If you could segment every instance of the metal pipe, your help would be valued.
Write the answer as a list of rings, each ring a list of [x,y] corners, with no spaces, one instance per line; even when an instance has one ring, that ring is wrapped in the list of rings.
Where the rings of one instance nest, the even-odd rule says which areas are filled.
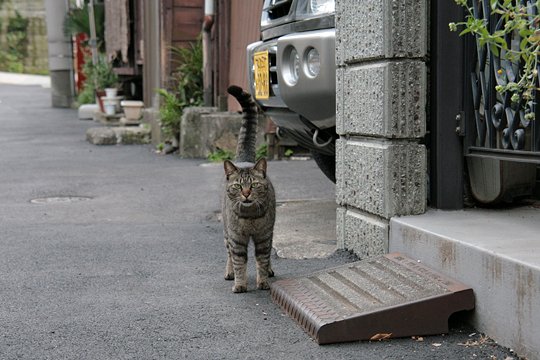
[[[214,0],[205,0],[204,7],[205,14],[203,22],[202,42],[203,48],[203,100],[205,106],[212,106],[213,104],[212,58],[212,51],[210,38],[211,38],[210,34],[214,23],[215,13],[215,5]]]
[[[215,15],[215,7],[214,0],[205,0],[204,6],[205,12],[205,16],[209,15],[211,16]]]

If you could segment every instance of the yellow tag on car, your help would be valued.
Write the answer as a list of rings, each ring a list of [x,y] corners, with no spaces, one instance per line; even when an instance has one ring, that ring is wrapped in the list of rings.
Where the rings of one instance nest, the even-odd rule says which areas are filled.
[[[254,54],[254,69],[255,91],[255,99],[269,99],[269,90],[270,86],[269,81],[269,55],[268,51],[262,51]]]

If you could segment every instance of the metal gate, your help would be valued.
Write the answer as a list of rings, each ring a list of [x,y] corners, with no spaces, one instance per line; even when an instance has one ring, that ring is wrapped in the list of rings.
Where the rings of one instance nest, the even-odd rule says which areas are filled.
[[[522,93],[498,92],[496,86],[515,81],[523,65],[520,61],[510,61],[505,58],[505,53],[496,54],[471,34],[460,38],[457,33],[449,31],[448,24],[464,18],[463,8],[448,0],[438,0],[432,3],[431,54],[430,128],[431,192],[431,207],[453,209],[463,208],[464,189],[469,185],[476,199],[486,203],[508,200],[518,196],[530,194],[535,182],[537,164],[540,164],[540,91],[533,91],[530,98],[524,97]],[[475,17],[486,21],[491,34],[505,25],[499,16],[491,14],[490,0],[468,0]],[[532,17],[537,14],[536,1],[526,0],[514,0],[523,4]],[[519,33],[513,33],[504,40],[513,47],[518,47],[521,40]],[[536,114],[532,120],[529,113]]]
[[[472,93],[472,105],[473,117],[469,116],[469,122],[464,129],[465,133],[466,156],[479,157],[487,157],[510,161],[540,163],[540,121],[539,91],[533,91],[531,98],[526,98],[523,93],[507,91],[502,94],[495,90],[496,85],[504,86],[511,82],[517,82],[523,66],[523,60],[512,61],[506,60],[505,51],[495,54],[486,44],[481,45],[477,35],[472,42],[468,72]],[[478,19],[482,19],[487,23],[491,33],[503,29],[505,25],[501,17],[491,14],[490,0],[472,0],[473,14]],[[506,37],[506,41],[510,48],[518,49],[522,39],[519,33],[515,32]],[[536,1],[519,1],[524,5],[531,17],[537,15]],[[514,94],[518,95],[519,101],[511,101]],[[535,114],[534,119],[530,119],[529,113]]]
[[[467,159],[467,166],[471,192],[478,201],[485,203],[504,201],[511,201],[515,198],[531,195],[534,189],[536,176],[536,164],[540,163],[540,110],[539,102],[540,90],[519,90],[497,91],[496,87],[502,88],[508,84],[517,83],[523,71],[524,62],[521,57],[511,59],[505,50],[495,52],[486,44],[482,44],[478,35],[469,37],[466,53],[465,84],[469,83],[471,87],[470,100],[466,99],[464,104],[466,111],[458,116],[458,134],[464,136],[464,153]],[[505,25],[504,18],[491,12],[491,0],[469,0],[475,18],[483,21],[491,34],[503,29]],[[505,36],[506,43],[511,50],[519,51],[522,38],[517,30]],[[539,13],[535,1],[525,0],[516,0],[517,5],[521,5],[531,19]]]

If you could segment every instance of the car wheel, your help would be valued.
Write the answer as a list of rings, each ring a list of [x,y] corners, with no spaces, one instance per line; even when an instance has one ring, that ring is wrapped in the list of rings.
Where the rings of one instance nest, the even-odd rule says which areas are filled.
[[[316,163],[320,169],[326,176],[329,179],[334,183],[336,182],[335,171],[336,160],[335,159],[335,155],[327,155],[319,153],[320,152],[311,151],[312,156]]]

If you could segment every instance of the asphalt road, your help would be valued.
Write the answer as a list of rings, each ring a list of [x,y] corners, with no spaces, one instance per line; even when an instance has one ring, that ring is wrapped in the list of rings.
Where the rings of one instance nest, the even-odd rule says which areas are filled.
[[[249,293],[233,295],[230,282],[223,281],[225,255],[218,216],[221,166],[201,166],[205,162],[157,155],[150,146],[94,146],[85,142],[85,130],[95,123],[76,120],[76,110],[51,109],[49,90],[38,86],[0,85],[0,359],[387,359],[511,359],[515,356],[457,321],[448,335],[374,342],[360,342],[320,347],[271,301],[268,292],[254,290],[254,266],[251,260]],[[281,200],[332,198],[333,188],[311,161],[271,162],[269,170]],[[278,278],[307,274],[314,270],[341,264],[351,260],[346,254],[336,253],[329,258],[300,260],[274,258],[274,268]],[[70,202],[41,202],[56,197],[72,197]]]

